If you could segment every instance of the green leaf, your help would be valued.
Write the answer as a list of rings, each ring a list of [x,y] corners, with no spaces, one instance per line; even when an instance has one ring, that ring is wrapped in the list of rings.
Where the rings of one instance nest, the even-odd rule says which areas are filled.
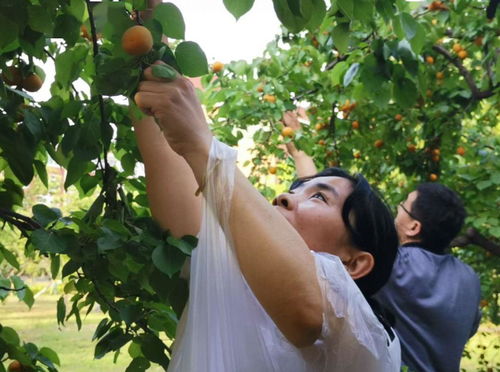
[[[204,53],[197,43],[189,41],[185,41],[180,43],[175,50],[175,54],[178,64],[181,69],[183,74],[191,77],[195,77],[203,75],[208,72],[208,65],[206,57]]]
[[[48,177],[46,167],[44,163],[42,161],[38,160],[35,159],[33,163],[35,167],[35,169],[37,173],[39,178],[46,188],[48,188]]]
[[[325,17],[326,13],[326,5],[324,1],[325,0],[311,0],[311,7],[312,7],[310,19],[306,26],[307,29],[312,31],[319,27],[322,23]]]
[[[72,157],[68,165],[65,183],[64,184],[65,189],[72,185],[80,179],[87,171],[89,164],[87,161],[83,161],[76,157]]]
[[[17,269],[15,270],[19,270],[20,268],[19,262],[17,260],[15,255],[7,249],[0,243],[0,252],[3,256],[6,261],[13,267]]]
[[[198,239],[196,237],[192,236],[185,236],[181,239],[174,238],[173,236],[169,236],[167,239],[167,243],[179,249],[179,250],[187,255],[190,255],[193,249],[196,247]]]
[[[57,232],[53,231],[47,231],[43,229],[38,229],[33,232],[31,236],[31,240],[37,249],[44,253],[63,253],[67,251],[68,247],[67,241],[62,237],[57,235]]]
[[[340,9],[348,18],[352,19],[356,18],[354,16],[354,1],[352,0],[337,0],[337,4]]]
[[[176,39],[185,39],[185,25],[184,20],[182,14],[175,4],[169,3],[163,3],[156,6],[153,14],[153,18],[157,20],[161,24],[164,34],[169,37]]]
[[[343,75],[347,70],[349,66],[347,62],[343,61],[337,63],[333,69],[331,70],[330,75],[331,81],[333,86],[339,85],[341,83]]]
[[[226,8],[236,19],[237,20],[243,15],[247,13],[252,7],[254,3],[254,0],[224,0],[223,3]]]
[[[377,10],[387,23],[390,20],[393,15],[395,11],[394,2],[394,0],[375,0],[375,6]]]
[[[368,25],[372,22],[374,22],[374,11],[375,7],[374,0],[356,0],[355,5],[353,8],[354,18],[362,22],[363,24]]]
[[[68,45],[68,47],[73,47],[80,38],[80,30],[81,22],[72,15],[68,14],[60,14],[55,20],[54,32],[54,37],[64,39]]]
[[[16,346],[20,344],[20,339],[17,333],[13,328],[4,326],[0,328],[0,338],[6,342],[8,344],[10,344]]]
[[[479,181],[476,185],[477,189],[482,191],[483,190],[491,186],[494,183],[490,180],[482,180],[484,181]]]
[[[57,320],[58,324],[60,324],[64,325],[64,322],[66,314],[66,307],[64,299],[64,297],[62,296],[58,299],[57,304]]]
[[[129,365],[126,369],[125,372],[143,372],[147,370],[151,365],[149,361],[146,358],[142,357],[136,357],[131,361]]]
[[[92,341],[99,339],[109,330],[113,323],[106,318],[105,318],[101,320],[96,328],[96,329],[92,338]]]
[[[57,56],[55,61],[56,71],[56,81],[64,87],[68,87],[74,81],[79,78],[89,51],[88,48],[82,45],[78,45],[68,50]]]
[[[16,23],[12,21],[0,14],[0,23],[2,26],[2,32],[0,32],[0,51],[7,46],[17,39],[18,35],[18,27]]]
[[[284,26],[293,33],[296,33],[302,30],[306,26],[310,19],[302,16],[298,16],[294,14],[290,8],[289,4],[287,0],[273,0],[273,3],[276,14]]]
[[[75,261],[70,259],[63,267],[62,272],[62,276],[63,278],[75,272],[80,268],[81,264]]]
[[[49,8],[39,5],[32,5],[28,7],[29,25],[32,30],[47,34],[51,34],[53,26],[53,20],[50,13],[48,12]]]
[[[332,33],[333,42],[336,47],[339,51],[339,52],[343,54],[347,53],[349,45],[349,23],[341,23],[333,28]]]
[[[60,361],[58,356],[56,352],[53,350],[47,347],[42,347],[39,351],[40,355],[41,354],[53,363],[59,365],[60,367]]]
[[[60,266],[60,255],[51,255],[51,264],[50,269],[51,267],[51,273],[52,279],[55,279],[57,276],[59,272]]]
[[[146,334],[142,339],[141,345],[141,349],[144,355],[147,359],[151,361],[159,364],[166,368],[169,362],[168,358],[165,354],[165,346],[159,338],[154,335],[150,334]]]
[[[180,271],[185,260],[185,255],[178,250],[167,246],[160,245],[153,250],[152,256],[153,264],[162,272],[170,277],[174,274]]]
[[[344,78],[343,85],[347,87],[352,81],[356,75],[360,67],[360,64],[358,63],[353,63],[349,68],[344,76]]]
[[[409,73],[415,77],[418,73],[418,62],[416,56],[413,52],[410,45],[407,40],[401,40],[398,44],[397,51],[403,62],[403,64]]]
[[[416,34],[417,33],[418,23],[410,14],[404,12],[400,14],[400,21],[403,29],[405,33],[406,37],[407,40],[411,40]]]
[[[406,78],[403,77],[398,79],[394,82],[393,91],[393,98],[401,107],[406,108],[410,107],[414,105],[418,97],[418,90],[414,82]]]
[[[175,69],[167,65],[163,65],[159,64],[161,65],[153,65],[152,68],[152,72],[155,77],[157,77],[165,79],[168,81],[173,81],[178,75],[178,74]]]
[[[118,350],[132,339],[132,335],[124,333],[122,329],[118,328],[115,328],[110,332],[97,343],[94,354],[95,359],[99,359],[109,352]]]
[[[45,205],[41,204],[37,204],[32,207],[32,212],[34,216],[35,220],[41,224],[41,226],[45,227],[51,223],[62,217],[62,214],[60,210],[55,208],[50,208]]]

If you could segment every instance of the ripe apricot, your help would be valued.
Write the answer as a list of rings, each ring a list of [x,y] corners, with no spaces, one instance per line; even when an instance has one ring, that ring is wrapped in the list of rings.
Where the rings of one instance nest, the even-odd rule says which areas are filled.
[[[323,123],[318,123],[315,125],[315,129],[318,131],[322,130],[324,127]]]
[[[358,129],[360,125],[359,122],[355,120],[355,121],[352,122],[352,128],[354,129]]]
[[[440,80],[444,79],[444,72],[438,71],[440,72],[436,72],[436,75],[435,75],[438,80]]]
[[[152,49],[153,45],[153,38],[151,32],[145,27],[140,25],[136,25],[127,29],[124,33],[122,37],[122,47],[125,52],[130,55],[135,56],[139,56],[147,54]]]
[[[16,86],[21,84],[22,82],[22,76],[21,72],[19,68],[15,66],[9,66],[6,71],[3,71],[1,76],[5,84],[12,86],[16,85]]]
[[[33,73],[23,79],[22,84],[22,88],[23,88],[27,91],[31,92],[35,92],[39,90],[42,87],[43,83],[42,79],[37,75],[37,74]]]
[[[263,85],[259,85],[257,88],[257,92],[262,93],[264,91],[264,87]]]
[[[434,155],[439,156],[440,154],[440,149],[438,148],[436,148],[432,150],[432,155]]]
[[[477,36],[474,40],[474,44],[479,47],[483,45],[483,36]]]
[[[468,54],[469,53],[465,50],[462,50],[457,53],[457,54],[460,59],[464,59],[467,58]]]
[[[413,144],[408,144],[407,147],[408,151],[411,152],[415,152],[416,150],[416,146]]]
[[[404,117],[400,114],[396,114],[395,117],[394,117],[396,121],[401,121],[403,118]]]
[[[437,181],[439,177],[434,173],[430,173],[428,177],[429,177],[429,180],[433,182]]]
[[[318,144],[321,146],[325,146],[326,144],[325,140],[322,139],[318,141]]]
[[[224,66],[224,63],[220,62],[221,61],[216,61],[212,66],[212,71],[215,73],[217,73],[223,70]]]
[[[439,162],[440,160],[440,156],[438,155],[433,155],[432,157],[432,161],[435,162]]]
[[[431,56],[427,56],[426,58],[426,62],[429,64],[434,64],[434,58]]]
[[[460,52],[463,48],[462,47],[459,43],[455,43],[452,47],[452,50],[456,53]]]
[[[92,38],[89,33],[86,26],[85,25],[81,25],[80,30],[80,35],[84,38],[90,41],[92,41]]]
[[[281,132],[281,134],[284,138],[285,137],[293,138],[295,134],[295,132],[292,128],[288,127],[284,127]]]
[[[466,151],[464,147],[460,146],[459,146],[456,151],[456,155],[457,154],[461,156],[465,155],[465,153]]]
[[[13,360],[9,365],[7,369],[8,372],[23,372],[23,367],[21,363],[17,360]]]
[[[359,159],[361,157],[361,153],[359,151],[353,154],[354,158]]]
[[[266,94],[263,96],[263,100],[270,103],[275,103],[276,101],[276,97],[273,95]]]
[[[271,166],[270,168],[269,166],[268,172],[273,175],[277,173],[277,167],[273,166]]]
[[[428,89],[426,91],[426,97],[428,97],[428,98],[432,97],[433,93],[432,90]]]
[[[374,146],[377,148],[381,148],[384,144],[384,141],[382,139],[378,139],[374,142]]]

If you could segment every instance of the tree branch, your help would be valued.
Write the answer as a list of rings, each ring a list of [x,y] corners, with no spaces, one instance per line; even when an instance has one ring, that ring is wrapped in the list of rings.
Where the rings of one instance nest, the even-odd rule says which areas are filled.
[[[480,232],[473,228],[468,228],[465,234],[457,237],[450,243],[450,247],[456,246],[460,247],[464,247],[471,244],[479,246],[497,256],[500,256],[500,244],[485,237]]]
[[[440,45],[433,45],[433,50],[434,50],[442,55],[454,65],[456,66],[460,73],[464,78],[471,91],[474,98],[480,100],[494,95],[493,89],[484,91],[479,90],[469,70],[468,71],[458,58],[454,57],[445,49]]]
[[[25,234],[26,234],[26,231],[32,231],[43,227],[40,224],[31,218],[9,210],[0,207],[0,219],[1,219],[15,226]]]

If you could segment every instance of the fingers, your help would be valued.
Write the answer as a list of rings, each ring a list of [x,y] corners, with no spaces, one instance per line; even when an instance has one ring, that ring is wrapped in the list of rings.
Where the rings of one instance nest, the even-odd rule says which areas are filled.
[[[154,116],[154,112],[152,111],[153,103],[156,99],[156,95],[153,93],[141,91],[138,91],[134,96],[134,100],[138,108],[145,114],[149,116]]]
[[[146,68],[143,73],[143,79],[146,81],[166,82],[170,82],[174,80],[180,75],[176,72],[173,68],[162,61],[156,61],[154,64]]]

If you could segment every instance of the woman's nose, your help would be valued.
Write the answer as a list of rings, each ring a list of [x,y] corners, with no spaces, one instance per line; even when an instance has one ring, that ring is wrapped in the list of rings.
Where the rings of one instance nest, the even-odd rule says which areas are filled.
[[[280,195],[274,199],[272,204],[275,205],[283,207],[287,209],[293,209],[294,203],[292,196],[288,193],[280,194]]]

